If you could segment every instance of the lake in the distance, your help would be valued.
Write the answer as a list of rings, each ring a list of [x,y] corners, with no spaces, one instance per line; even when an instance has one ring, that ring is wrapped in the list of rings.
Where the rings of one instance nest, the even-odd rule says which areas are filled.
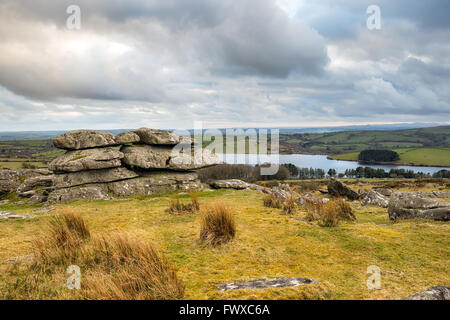
[[[409,166],[362,164],[353,161],[329,160],[326,155],[288,154],[290,155],[278,155],[280,164],[291,163],[301,168],[318,168],[322,169],[326,172],[331,168],[335,169],[338,173],[343,173],[348,169],[355,169],[360,166],[367,167],[371,167],[376,169],[380,168],[388,171],[393,168],[398,169],[412,170],[416,172],[430,173],[431,174],[444,169],[449,169],[449,167],[431,167]],[[273,157],[269,155],[259,155],[237,154],[217,154],[225,163],[234,164],[248,164],[252,165],[270,162],[275,163],[277,162],[277,156]]]

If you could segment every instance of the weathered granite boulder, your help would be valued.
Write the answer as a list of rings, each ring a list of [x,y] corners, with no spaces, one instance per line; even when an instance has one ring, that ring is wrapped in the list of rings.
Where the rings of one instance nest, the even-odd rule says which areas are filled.
[[[269,193],[271,193],[274,197],[280,201],[285,201],[291,198],[294,194],[291,190],[289,185],[287,184],[280,184],[279,186],[275,186],[270,189]]]
[[[69,150],[75,150],[115,145],[117,144],[114,135],[110,133],[94,130],[74,130],[63,134],[53,139],[53,143],[57,148]]]
[[[111,196],[110,198],[105,191],[101,188],[94,186],[87,186],[83,187],[79,187],[59,189],[52,192],[48,195],[47,203],[51,204],[59,202],[67,202],[75,200],[85,199],[94,200],[111,200]]]
[[[450,220],[450,204],[418,196],[417,194],[411,193],[396,192],[391,196],[388,207],[389,218],[392,220],[421,218],[446,221]]]
[[[325,204],[327,203],[331,200],[328,198],[316,197],[309,193],[307,193],[296,199],[297,203],[302,206],[305,206],[307,202],[310,202],[314,204],[320,204],[318,203]]]
[[[332,178],[331,178],[328,184],[328,193],[333,196],[340,197],[345,197],[351,200],[356,200],[360,197],[358,193],[352,189],[350,188],[338,179]]]
[[[135,145],[131,146],[123,146],[121,149],[124,155],[123,162],[129,166],[144,169],[166,169],[180,171],[185,171],[198,169],[218,164],[220,163],[220,159],[208,149],[201,149],[203,151],[196,154],[183,152],[176,153],[172,151],[172,147],[166,146],[142,145]]]
[[[43,203],[47,201],[48,197],[48,192],[51,190],[37,190],[39,191],[35,191],[33,195],[28,199],[27,204],[32,204],[30,205],[36,204]]]
[[[176,190],[202,190],[202,185],[198,179],[198,175],[196,173],[158,172],[152,173],[144,173],[138,178],[116,182],[108,183],[107,186],[108,191],[119,197],[127,197],[133,195],[147,195],[164,193]]]
[[[147,128],[141,128],[133,131],[135,133],[139,136],[141,143],[152,145],[177,145],[180,141],[180,137],[176,134],[172,132],[164,130],[153,129]]]
[[[372,189],[374,190],[380,194],[386,197],[390,197],[394,192],[394,190],[386,188],[376,188]]]
[[[116,144],[120,145],[127,144],[138,143],[140,142],[140,138],[136,133],[132,132],[125,132],[118,134],[115,138]]]
[[[292,278],[282,277],[284,278],[268,279],[261,279],[249,281],[229,282],[231,283],[219,284],[218,287],[219,291],[237,290],[244,289],[262,289],[280,287],[294,287],[305,284],[316,284],[320,283],[317,280],[305,278]]]
[[[51,174],[50,170],[44,169],[24,169],[20,170],[0,170],[0,195],[3,194],[15,192],[22,182],[27,179],[35,177],[43,176]]]
[[[109,148],[95,148],[91,149],[69,151],[63,155],[53,160],[49,165],[49,169],[55,172],[76,172],[80,171],[102,169],[120,167],[121,165],[121,160],[124,156],[122,152]]]
[[[244,181],[237,179],[229,179],[225,180],[216,180],[212,181],[209,183],[212,188],[221,189],[219,188],[229,189],[233,189],[240,190],[247,189],[251,187],[251,184],[248,183]]]
[[[53,186],[53,182],[54,176],[52,175],[48,175],[50,176],[38,176],[26,179],[22,184],[20,184],[16,191],[19,196],[26,197],[30,197],[34,195],[36,189],[48,188]]]
[[[20,184],[19,177],[19,175],[17,171],[9,170],[0,170],[0,195],[9,193],[14,192]]]
[[[129,179],[138,177],[138,174],[123,167],[107,169],[92,170],[61,174],[54,175],[54,188],[66,188],[88,184],[101,183],[105,183]]]
[[[450,286],[437,286],[428,289],[419,293],[415,294],[405,298],[404,300],[450,300]]]
[[[364,196],[361,202],[362,206],[371,205],[376,206],[384,208],[387,208],[389,204],[389,198],[374,190],[369,190]]]

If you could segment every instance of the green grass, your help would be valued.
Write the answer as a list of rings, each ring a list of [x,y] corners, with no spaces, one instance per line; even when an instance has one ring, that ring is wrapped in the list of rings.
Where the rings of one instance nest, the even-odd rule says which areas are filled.
[[[263,207],[263,195],[255,191],[236,191],[221,190],[197,194],[202,207],[219,199],[230,207],[235,215],[237,226],[237,237],[226,245],[213,249],[203,246],[199,240],[200,220],[198,215],[170,215],[165,212],[174,194],[162,195],[122,201],[78,201],[67,204],[59,204],[51,213],[34,213],[30,211],[37,206],[0,206],[0,210],[12,210],[37,217],[33,220],[0,221],[0,300],[9,293],[20,297],[21,292],[12,292],[16,281],[24,281],[28,274],[23,262],[11,270],[12,264],[5,261],[15,257],[30,257],[31,240],[42,233],[51,217],[69,207],[87,220],[92,234],[131,233],[143,240],[152,241],[168,255],[170,261],[177,266],[178,274],[186,283],[185,299],[398,299],[432,286],[447,285],[450,281],[448,260],[450,256],[450,224],[443,222],[413,220],[396,223],[389,222],[386,209],[354,206],[358,221],[353,223],[345,222],[335,228],[324,228],[304,220],[305,212],[299,211],[293,216],[282,215],[282,210]],[[318,280],[323,284],[290,288],[277,288],[265,290],[243,290],[219,292],[215,285],[228,281],[278,277],[310,277]],[[35,297],[51,299],[60,298],[66,299],[77,298],[76,293],[65,288],[65,269],[59,274],[44,277],[45,281],[27,293]],[[371,265],[378,265],[382,271],[382,290],[368,290],[366,286],[366,268]]]
[[[400,156],[398,163],[402,163],[414,165],[446,166],[450,166],[450,148],[416,148],[398,149],[394,149]],[[331,156],[331,158],[338,160],[357,160],[358,158],[359,152],[355,152],[351,153],[348,153]]]

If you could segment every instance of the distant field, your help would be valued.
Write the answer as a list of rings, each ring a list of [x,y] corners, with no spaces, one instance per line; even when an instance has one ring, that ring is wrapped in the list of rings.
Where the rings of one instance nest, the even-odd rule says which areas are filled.
[[[394,149],[400,156],[399,163],[408,163],[416,165],[423,165],[450,166],[450,148],[414,148],[412,149]],[[358,158],[359,152],[354,152],[352,153],[347,153],[337,155],[330,157],[337,160],[357,160]]]
[[[38,160],[36,161],[32,161],[28,159],[1,159],[0,157],[0,170],[3,169],[9,169],[13,170],[22,169],[24,163],[38,167],[42,167],[47,166],[44,162]]]

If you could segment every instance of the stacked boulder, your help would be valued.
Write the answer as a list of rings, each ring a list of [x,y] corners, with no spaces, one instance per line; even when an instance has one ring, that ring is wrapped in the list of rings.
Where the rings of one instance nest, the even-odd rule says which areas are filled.
[[[77,130],[68,132],[54,139],[54,145],[58,148],[66,150],[65,154],[55,159],[50,163],[49,168],[54,173],[51,177],[51,184],[47,181],[42,195],[49,203],[69,201],[76,199],[111,199],[111,197],[126,197],[132,195],[147,195],[175,190],[201,189],[201,184],[194,170],[221,163],[216,155],[203,148],[194,153],[190,138],[180,137],[170,131],[142,128],[131,132],[125,132],[116,136],[110,133],[93,130]],[[173,153],[173,148],[182,145],[181,152]]]

